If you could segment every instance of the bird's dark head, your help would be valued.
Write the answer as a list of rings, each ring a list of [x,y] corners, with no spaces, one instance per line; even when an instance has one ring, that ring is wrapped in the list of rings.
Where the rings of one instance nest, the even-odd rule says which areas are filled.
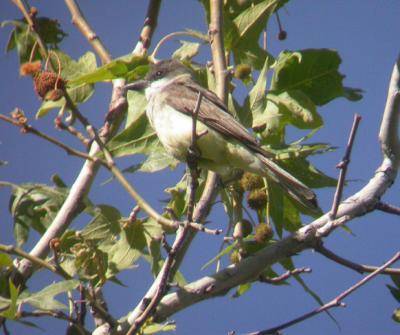
[[[146,77],[147,80],[151,82],[157,81],[161,79],[172,79],[180,75],[189,73],[189,69],[182,64],[182,63],[177,60],[173,59],[166,59],[168,60],[163,60],[151,66],[150,70]]]
[[[151,65],[150,70],[145,77],[144,80],[140,80],[126,85],[125,88],[129,90],[141,90],[146,88],[153,84],[165,82],[165,83],[181,75],[190,74],[190,70],[180,62],[174,59],[168,59],[166,60],[162,60],[155,64]]]

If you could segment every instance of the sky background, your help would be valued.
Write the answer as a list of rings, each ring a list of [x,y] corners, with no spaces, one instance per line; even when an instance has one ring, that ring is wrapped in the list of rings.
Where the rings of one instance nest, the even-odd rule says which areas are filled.
[[[338,147],[338,151],[316,157],[313,161],[317,167],[329,175],[337,176],[336,164],[341,160],[354,114],[359,112],[363,118],[356,140],[347,178],[351,181],[345,189],[345,196],[353,194],[367,182],[382,161],[377,137],[392,68],[400,49],[400,3],[394,0],[380,1],[347,0],[292,1],[279,13],[288,37],[286,41],[276,39],[278,30],[275,18],[271,22],[268,37],[269,51],[276,56],[284,49],[327,48],[337,49],[342,58],[341,72],[346,75],[345,85],[365,90],[363,101],[354,103],[339,98],[319,110],[325,121],[325,127],[313,138],[313,142],[326,142]],[[298,316],[316,307],[315,301],[301,289],[295,281],[290,280],[290,286],[279,287],[257,284],[240,299],[232,299],[229,295],[198,304],[172,317],[178,323],[177,334],[224,334],[234,329],[238,334],[274,326]],[[385,286],[390,283],[390,277],[380,276],[344,300],[348,307],[331,310],[339,325],[322,314],[287,330],[283,334],[393,334],[399,332],[399,326],[391,320],[391,313],[398,305]],[[75,179],[82,165],[81,159],[66,156],[63,151],[33,136],[22,136],[16,128],[0,122],[0,160],[8,160],[8,165],[0,168],[0,179],[16,183],[33,182],[49,184],[51,175],[57,173],[70,185]],[[350,222],[353,236],[339,229],[326,239],[326,246],[338,254],[360,263],[378,265],[389,259],[399,248],[399,221],[397,217],[377,212]],[[80,5],[89,22],[115,58],[128,53],[134,48],[148,4],[145,0],[122,1],[81,1]],[[6,114],[17,106],[24,110],[34,126],[75,146],[80,146],[76,141],[55,130],[51,116],[37,121],[33,119],[40,102],[33,90],[30,78],[19,77],[16,53],[6,55],[3,50],[0,54],[0,68],[3,80],[0,85],[1,113]],[[330,261],[310,250],[293,259],[297,266],[310,266],[314,272],[303,276],[304,281],[327,302],[359,280],[361,276]],[[169,0],[162,3],[158,27],[153,40],[157,41],[168,33],[188,28],[207,31],[203,10],[197,1],[181,0]],[[129,288],[106,284],[105,291],[111,312],[117,319],[127,313],[143,295],[151,280],[147,264],[140,262],[138,270],[126,272],[119,277]],[[69,14],[63,1],[32,1],[41,16],[56,17],[69,35],[61,45],[62,49],[76,59],[92,47],[71,24]],[[212,267],[201,271],[200,267],[216,254],[222,238],[199,234],[183,266],[183,272],[189,282],[214,271]],[[182,173],[182,168],[150,175],[138,174],[128,177],[148,201],[159,210],[162,206],[163,189],[178,181]],[[95,181],[90,197],[94,203],[111,203],[126,217],[134,204],[117,182],[101,185],[110,175],[102,170]],[[110,98],[111,84],[99,84],[93,98],[80,109],[97,127],[101,126]],[[12,222],[8,210],[9,189],[0,189],[0,243],[14,243],[12,235]],[[33,330],[17,325],[9,326],[12,333],[49,334],[63,333],[65,326],[62,322],[35,320],[48,331]],[[11,2],[0,1],[0,21],[22,17]],[[28,282],[31,290],[41,289],[52,277],[43,271]],[[318,191],[320,205],[325,211],[330,208],[334,189]],[[215,226],[224,226],[226,220],[221,206],[216,206],[211,219]],[[168,58],[178,46],[178,41],[172,41],[160,49],[159,58]],[[395,183],[383,200],[398,205],[399,184]],[[4,50],[11,28],[0,29],[0,49]],[[197,60],[203,62],[210,57],[207,46]],[[131,158],[117,161],[122,168],[132,164]],[[37,239],[34,232],[25,248],[29,250]]]

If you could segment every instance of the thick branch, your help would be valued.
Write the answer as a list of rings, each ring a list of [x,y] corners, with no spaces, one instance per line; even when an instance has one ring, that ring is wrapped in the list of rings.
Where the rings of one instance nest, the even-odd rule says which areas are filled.
[[[336,215],[337,219],[332,222],[328,213],[300,229],[294,234],[263,249],[250,257],[246,258],[237,265],[232,265],[210,276],[201,278],[172,293],[165,296],[155,314],[155,318],[160,321],[189,306],[206,299],[224,294],[233,288],[243,283],[256,280],[263,269],[271,265],[308,248],[313,248],[321,237],[321,232],[327,237],[335,228],[355,217],[361,216],[375,209],[376,205],[381,197],[393,183],[396,177],[399,157],[397,128],[392,125],[397,125],[400,112],[399,91],[400,87],[399,60],[394,67],[388,95],[388,101],[383,116],[380,134],[383,156],[383,161],[370,181],[357,193],[343,201],[339,207]]]

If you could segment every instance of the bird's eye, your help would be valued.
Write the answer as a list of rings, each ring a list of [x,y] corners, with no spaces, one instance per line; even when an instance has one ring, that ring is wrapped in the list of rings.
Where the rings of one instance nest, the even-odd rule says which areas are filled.
[[[160,77],[162,75],[162,71],[157,71],[156,74],[157,77]]]

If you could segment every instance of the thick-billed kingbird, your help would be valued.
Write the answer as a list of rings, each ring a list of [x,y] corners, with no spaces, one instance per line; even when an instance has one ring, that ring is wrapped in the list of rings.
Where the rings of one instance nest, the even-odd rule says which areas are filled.
[[[250,134],[229,112],[226,106],[215,94],[196,83],[190,70],[177,60],[163,60],[153,65],[144,80],[140,80],[126,85],[125,88],[129,90],[145,90],[145,95],[148,102],[146,113],[150,123],[167,152],[180,161],[187,161],[189,147],[192,145],[193,115],[200,91],[202,96],[197,116],[197,124],[196,133],[203,135],[196,140],[196,144],[200,151],[200,156],[198,160],[199,167],[215,171],[223,175],[230,175],[233,169],[239,169],[257,174],[279,184],[295,200],[310,210],[317,211],[318,207],[314,192],[271,160],[271,154],[264,150]]]

